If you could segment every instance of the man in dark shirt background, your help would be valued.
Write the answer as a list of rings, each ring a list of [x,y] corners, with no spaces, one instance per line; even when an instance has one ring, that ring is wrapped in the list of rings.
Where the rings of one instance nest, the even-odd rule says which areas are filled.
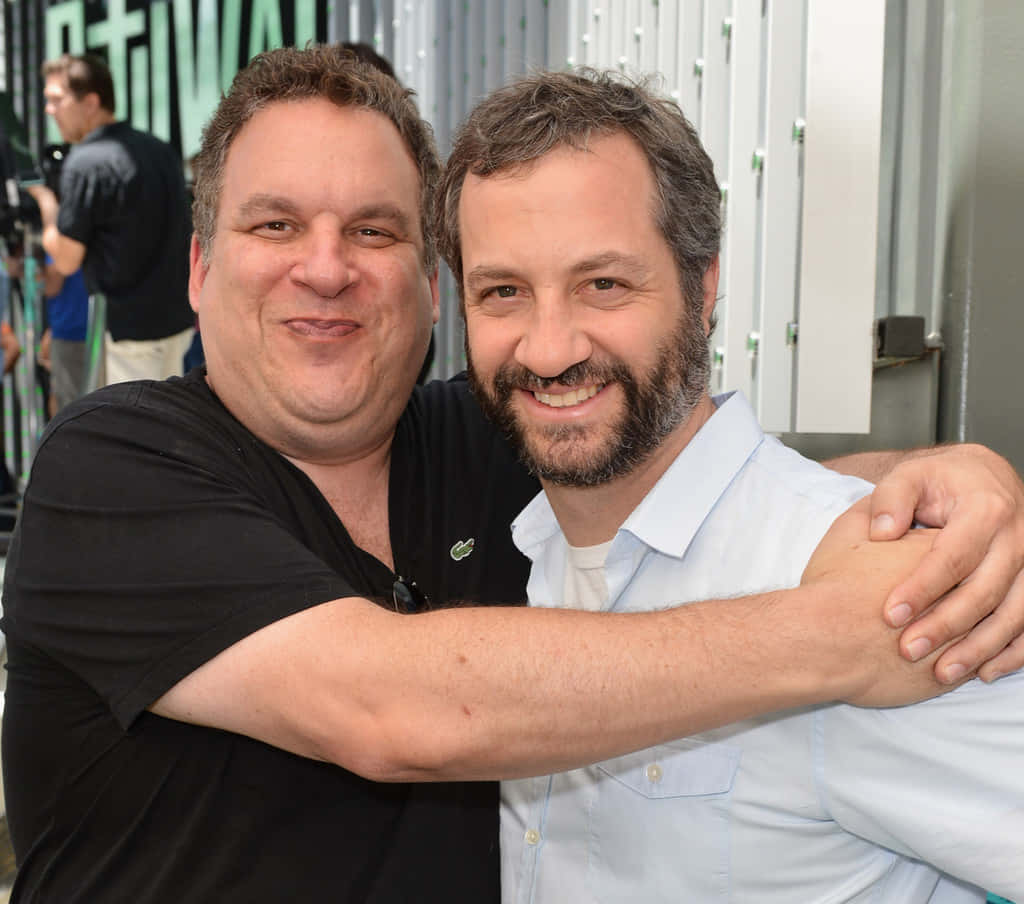
[[[107,302],[107,329],[105,347],[106,383],[138,379],[161,379],[182,373],[184,355],[193,337],[193,320],[187,297],[187,244],[190,227],[181,161],[171,146],[116,119],[112,77],[104,62],[97,57],[64,55],[44,65],[46,112],[53,117],[64,140],[74,145],[61,171],[61,201],[45,186],[30,189],[40,208],[43,225],[43,245],[60,272],[68,276],[83,266],[90,292],[104,294]]]

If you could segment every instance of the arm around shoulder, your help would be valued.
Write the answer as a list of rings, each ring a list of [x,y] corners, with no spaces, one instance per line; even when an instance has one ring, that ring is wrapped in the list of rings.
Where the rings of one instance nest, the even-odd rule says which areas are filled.
[[[830,576],[794,590],[739,599],[696,603],[673,610],[625,615],[546,609],[464,608],[401,616],[361,599],[336,600],[293,615],[250,635],[199,668],[153,705],[155,713],[252,736],[300,755],[330,761],[374,780],[399,781],[511,778],[572,768],[764,712],[852,695],[869,702],[916,699],[940,692],[927,664],[912,666],[895,655],[896,634],[876,616],[880,596],[906,563],[891,555],[826,607],[823,597],[851,584]]]

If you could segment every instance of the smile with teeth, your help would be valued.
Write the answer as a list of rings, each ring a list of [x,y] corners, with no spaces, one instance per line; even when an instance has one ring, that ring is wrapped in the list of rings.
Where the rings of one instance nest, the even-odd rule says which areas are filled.
[[[534,397],[544,405],[557,408],[575,406],[593,397],[602,389],[604,384],[597,384],[573,389],[563,394],[555,394],[533,390]]]

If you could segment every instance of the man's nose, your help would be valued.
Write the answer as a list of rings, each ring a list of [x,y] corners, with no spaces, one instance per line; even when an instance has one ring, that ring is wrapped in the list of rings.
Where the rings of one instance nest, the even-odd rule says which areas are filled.
[[[343,235],[335,228],[314,226],[310,228],[300,245],[300,255],[290,272],[293,280],[310,288],[317,294],[326,298],[334,298],[356,280],[358,272],[353,259],[354,250],[348,247]]]
[[[515,357],[518,363],[540,377],[547,378],[556,377],[570,367],[590,358],[593,348],[591,340],[574,315],[571,304],[557,299],[543,299],[539,298],[530,311],[516,349]]]

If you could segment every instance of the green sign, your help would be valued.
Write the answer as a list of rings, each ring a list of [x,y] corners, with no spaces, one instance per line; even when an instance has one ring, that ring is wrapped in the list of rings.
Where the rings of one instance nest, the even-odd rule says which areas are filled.
[[[107,0],[97,20],[97,5],[80,0],[63,0],[45,10],[45,59],[65,53],[97,52],[107,58],[113,78],[118,118],[128,119],[134,126],[178,145],[185,159],[197,152],[202,128],[237,70],[256,54],[272,47],[299,45],[326,38],[326,0],[151,0]],[[52,122],[47,123],[47,142],[61,141]]]

